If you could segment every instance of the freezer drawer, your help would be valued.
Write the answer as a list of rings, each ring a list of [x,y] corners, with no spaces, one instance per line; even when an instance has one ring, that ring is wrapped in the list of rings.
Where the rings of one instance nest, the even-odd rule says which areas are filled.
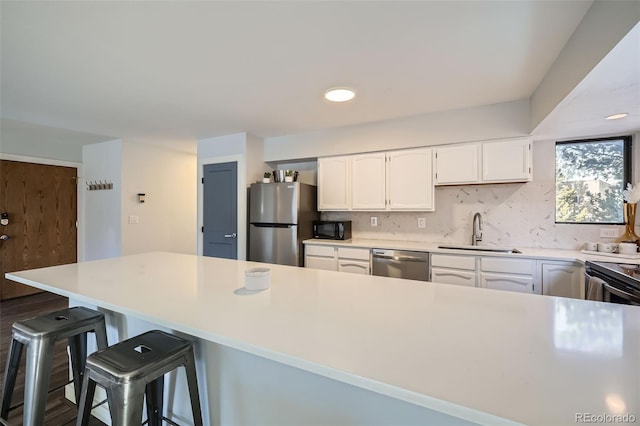
[[[295,266],[300,266],[300,251],[298,239],[298,225],[290,225],[272,226],[251,224],[249,230],[250,234],[249,249],[249,260],[254,261]]]

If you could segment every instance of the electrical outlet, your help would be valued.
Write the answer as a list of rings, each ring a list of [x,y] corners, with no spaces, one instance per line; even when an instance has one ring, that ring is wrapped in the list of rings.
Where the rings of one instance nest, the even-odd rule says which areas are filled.
[[[421,217],[417,219],[417,227],[420,228],[425,228],[426,226],[426,219],[423,217]]]
[[[370,224],[372,227],[376,227],[378,226],[378,222],[377,217],[370,217]]]
[[[612,229],[602,228],[604,229],[600,229],[600,237],[603,238],[617,238],[619,235],[617,230],[616,229]]]
[[[129,224],[138,224],[139,222],[139,217],[134,215],[130,215],[129,218]]]

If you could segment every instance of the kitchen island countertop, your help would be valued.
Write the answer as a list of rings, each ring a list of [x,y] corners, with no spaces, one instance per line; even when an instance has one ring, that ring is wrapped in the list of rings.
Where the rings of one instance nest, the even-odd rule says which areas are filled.
[[[640,418],[640,307],[515,293],[275,265],[267,265],[271,270],[271,289],[253,294],[242,294],[246,269],[265,264],[158,252],[10,273],[5,276],[9,279],[135,317],[201,338],[466,420],[483,424],[504,424],[512,421],[530,424],[575,424],[578,415],[630,415]]]

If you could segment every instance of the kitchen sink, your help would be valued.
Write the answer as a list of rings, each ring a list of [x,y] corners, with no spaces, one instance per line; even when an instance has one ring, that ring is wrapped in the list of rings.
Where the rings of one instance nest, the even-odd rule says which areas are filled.
[[[472,251],[485,252],[489,252],[508,253],[521,254],[521,252],[514,248],[499,247],[495,246],[475,245],[458,245],[453,244],[449,245],[439,245],[438,248],[443,249],[465,250]]]

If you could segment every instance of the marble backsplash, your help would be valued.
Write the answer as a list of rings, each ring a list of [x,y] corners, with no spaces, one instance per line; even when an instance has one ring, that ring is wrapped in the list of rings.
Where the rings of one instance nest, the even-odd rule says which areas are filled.
[[[553,179],[540,179],[526,183],[455,186],[435,188],[435,212],[322,212],[322,220],[352,220],[354,238],[421,241],[435,243],[471,244],[472,220],[475,212],[481,212],[483,219],[483,239],[481,244],[504,246],[573,249],[581,249],[585,241],[605,242],[616,241],[611,238],[600,238],[600,229],[616,229],[620,236],[624,231],[624,226],[613,225],[555,224],[555,192]],[[417,220],[421,217],[426,218],[426,228],[417,228]],[[378,217],[378,227],[369,226],[372,215]]]

